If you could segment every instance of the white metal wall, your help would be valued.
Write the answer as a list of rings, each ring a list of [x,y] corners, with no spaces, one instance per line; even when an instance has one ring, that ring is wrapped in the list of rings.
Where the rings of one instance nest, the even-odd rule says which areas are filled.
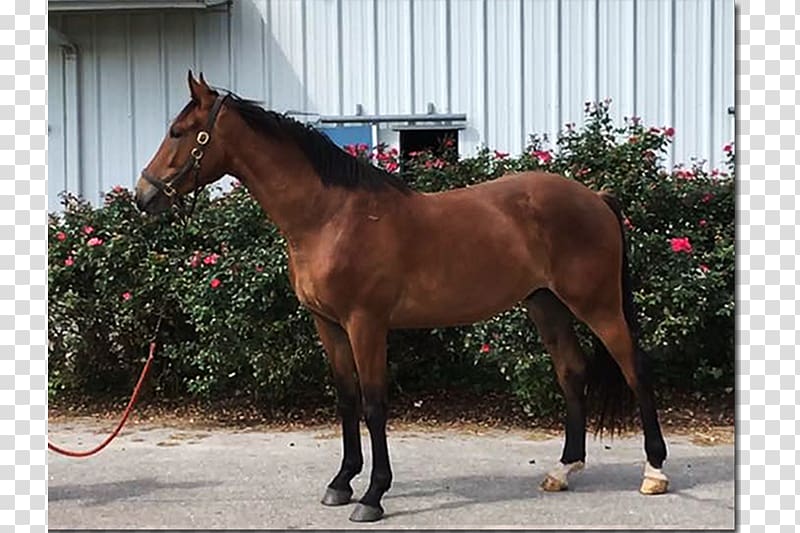
[[[734,103],[734,5],[732,0],[235,0],[230,9],[51,14],[49,22],[77,46],[77,71],[72,76],[58,46],[52,44],[49,57],[50,151],[50,209],[57,209],[57,192],[68,189],[94,201],[115,184],[130,186],[161,140],[169,119],[187,102],[186,69],[202,70],[211,83],[263,101],[273,109],[352,115],[359,103],[366,114],[425,113],[430,102],[438,112],[464,112],[469,124],[460,136],[462,154],[471,154],[481,144],[513,153],[521,151],[529,133],[547,133],[553,138],[563,123],[581,121],[584,101],[612,98],[615,117],[638,115],[649,125],[672,125],[677,131],[672,157],[677,163],[695,156],[716,165],[722,159],[721,146],[733,137],[733,118],[727,111]],[[385,128],[380,139],[396,143],[396,134]]]

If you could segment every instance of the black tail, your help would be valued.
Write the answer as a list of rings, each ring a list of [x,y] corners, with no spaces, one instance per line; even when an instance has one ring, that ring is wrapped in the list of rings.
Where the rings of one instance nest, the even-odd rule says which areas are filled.
[[[594,341],[595,355],[589,377],[587,392],[589,401],[595,405],[598,410],[595,433],[601,435],[606,429],[612,436],[632,423],[635,404],[633,392],[628,385],[618,365],[602,342],[595,336]],[[622,245],[622,261],[621,276],[623,312],[633,340],[637,361],[637,373],[642,373],[647,358],[638,346],[639,325],[636,316],[621,206],[619,200],[610,193],[603,191],[600,196],[615,214],[619,222]]]

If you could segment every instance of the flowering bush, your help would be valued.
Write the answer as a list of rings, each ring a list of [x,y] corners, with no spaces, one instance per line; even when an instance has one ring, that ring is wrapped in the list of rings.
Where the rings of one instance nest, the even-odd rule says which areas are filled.
[[[307,312],[300,308],[289,286],[283,239],[242,187],[213,199],[201,193],[194,216],[183,224],[173,213],[150,219],[137,213],[129,191],[117,187],[98,210],[72,197],[66,197],[64,214],[51,215],[49,227],[49,297],[50,389],[52,394],[128,394],[160,317],[162,346],[151,377],[155,393],[165,398],[188,394],[208,398],[242,394],[263,402],[289,402],[306,395],[333,394],[325,359]],[[579,180],[594,189],[611,188],[622,202],[643,345],[653,355],[657,384],[689,390],[720,390],[733,386],[734,336],[734,146],[726,146],[727,163],[723,169],[709,169],[699,160],[668,172],[662,164],[675,131],[670,127],[646,127],[635,117],[615,126],[608,115],[608,102],[587,105],[585,123],[580,129],[568,124],[552,145],[544,137],[532,136],[526,150],[518,156],[484,148],[473,157],[459,159],[451,141],[435,151],[411,153],[404,161],[392,147],[349,146],[346,150],[404,178],[417,190],[434,191],[475,184],[507,173],[538,169],[552,171]],[[390,372],[394,389],[435,388],[454,385],[513,391],[532,414],[552,413],[561,403],[549,358],[523,311],[513,309],[482,323],[467,327],[390,333]],[[591,342],[585,328],[579,328],[581,340],[589,349]]]

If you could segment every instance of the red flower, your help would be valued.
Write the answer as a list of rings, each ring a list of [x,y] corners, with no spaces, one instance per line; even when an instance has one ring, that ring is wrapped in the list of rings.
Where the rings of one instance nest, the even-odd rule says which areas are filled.
[[[451,138],[449,137],[445,139],[443,144],[444,144],[445,147],[453,147],[455,143],[455,141]]]
[[[667,127],[665,128],[664,129],[664,133],[667,137],[671,137],[674,136],[675,132],[674,128],[672,127]]]
[[[91,226],[88,225],[83,227],[83,232],[87,235],[89,235],[93,233],[94,232],[94,228]]]
[[[358,151],[356,147],[357,146],[350,144],[352,145],[346,145],[344,148],[347,153],[354,157],[358,157]]]
[[[693,248],[688,237],[678,237],[670,239],[671,248],[673,252],[678,253],[682,252],[687,253],[691,253]]]
[[[583,176],[591,172],[591,169],[589,168],[582,168],[584,169],[579,169],[576,173],[577,176]]]
[[[399,167],[398,163],[394,161],[389,161],[385,166],[386,171],[392,173],[396,171]]]
[[[72,266],[74,263],[74,258],[71,256],[70,256],[65,259],[64,264],[66,266]]]
[[[505,152],[497,151],[499,150],[494,150],[494,154],[497,159],[503,159],[509,156],[509,153]]]
[[[99,246],[103,244],[104,241],[102,239],[95,237],[93,237],[87,241],[87,245],[93,247]]]
[[[126,301],[130,300],[132,296],[132,294],[131,293],[126,291],[127,292],[122,293],[121,298]]]
[[[216,264],[219,258],[220,258],[220,254],[213,253],[203,258],[203,263],[207,265],[211,265]]]
[[[210,286],[212,289],[216,289],[217,288],[221,285],[221,281],[217,278],[214,278],[210,280]]]
[[[629,230],[635,229],[629,218],[627,217],[625,217],[623,221],[624,226]]]
[[[629,143],[635,144],[638,140],[637,136],[634,135],[629,138]]]
[[[537,150],[532,153],[533,156],[537,158],[540,164],[548,164],[552,160],[552,156],[550,152],[542,150]]]
[[[685,179],[693,179],[695,178],[695,174],[693,170],[689,169],[679,169],[674,173],[679,177]]]
[[[707,203],[711,201],[715,196],[714,194],[709,192],[710,193],[706,193],[701,200],[703,203]]]
[[[723,150],[726,153],[730,153],[733,151],[733,147],[732,143],[728,143],[724,145]]]
[[[703,227],[707,225],[707,221],[704,219],[700,219],[698,223],[700,227]]]
[[[483,343],[479,351],[481,352],[479,353],[489,353],[491,350],[491,348],[489,344],[487,343]]]
[[[357,150],[360,152],[365,152],[368,148],[367,144],[363,143],[361,143],[357,145]]]
[[[66,240],[67,236],[63,231],[59,231],[56,235],[56,239],[60,241],[62,241]]]

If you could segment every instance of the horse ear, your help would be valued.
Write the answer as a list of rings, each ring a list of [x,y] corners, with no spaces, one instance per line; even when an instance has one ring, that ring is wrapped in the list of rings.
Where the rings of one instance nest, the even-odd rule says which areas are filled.
[[[197,103],[201,103],[201,90],[202,86],[194,77],[190,68],[188,71],[188,84],[190,92],[191,99]]]

